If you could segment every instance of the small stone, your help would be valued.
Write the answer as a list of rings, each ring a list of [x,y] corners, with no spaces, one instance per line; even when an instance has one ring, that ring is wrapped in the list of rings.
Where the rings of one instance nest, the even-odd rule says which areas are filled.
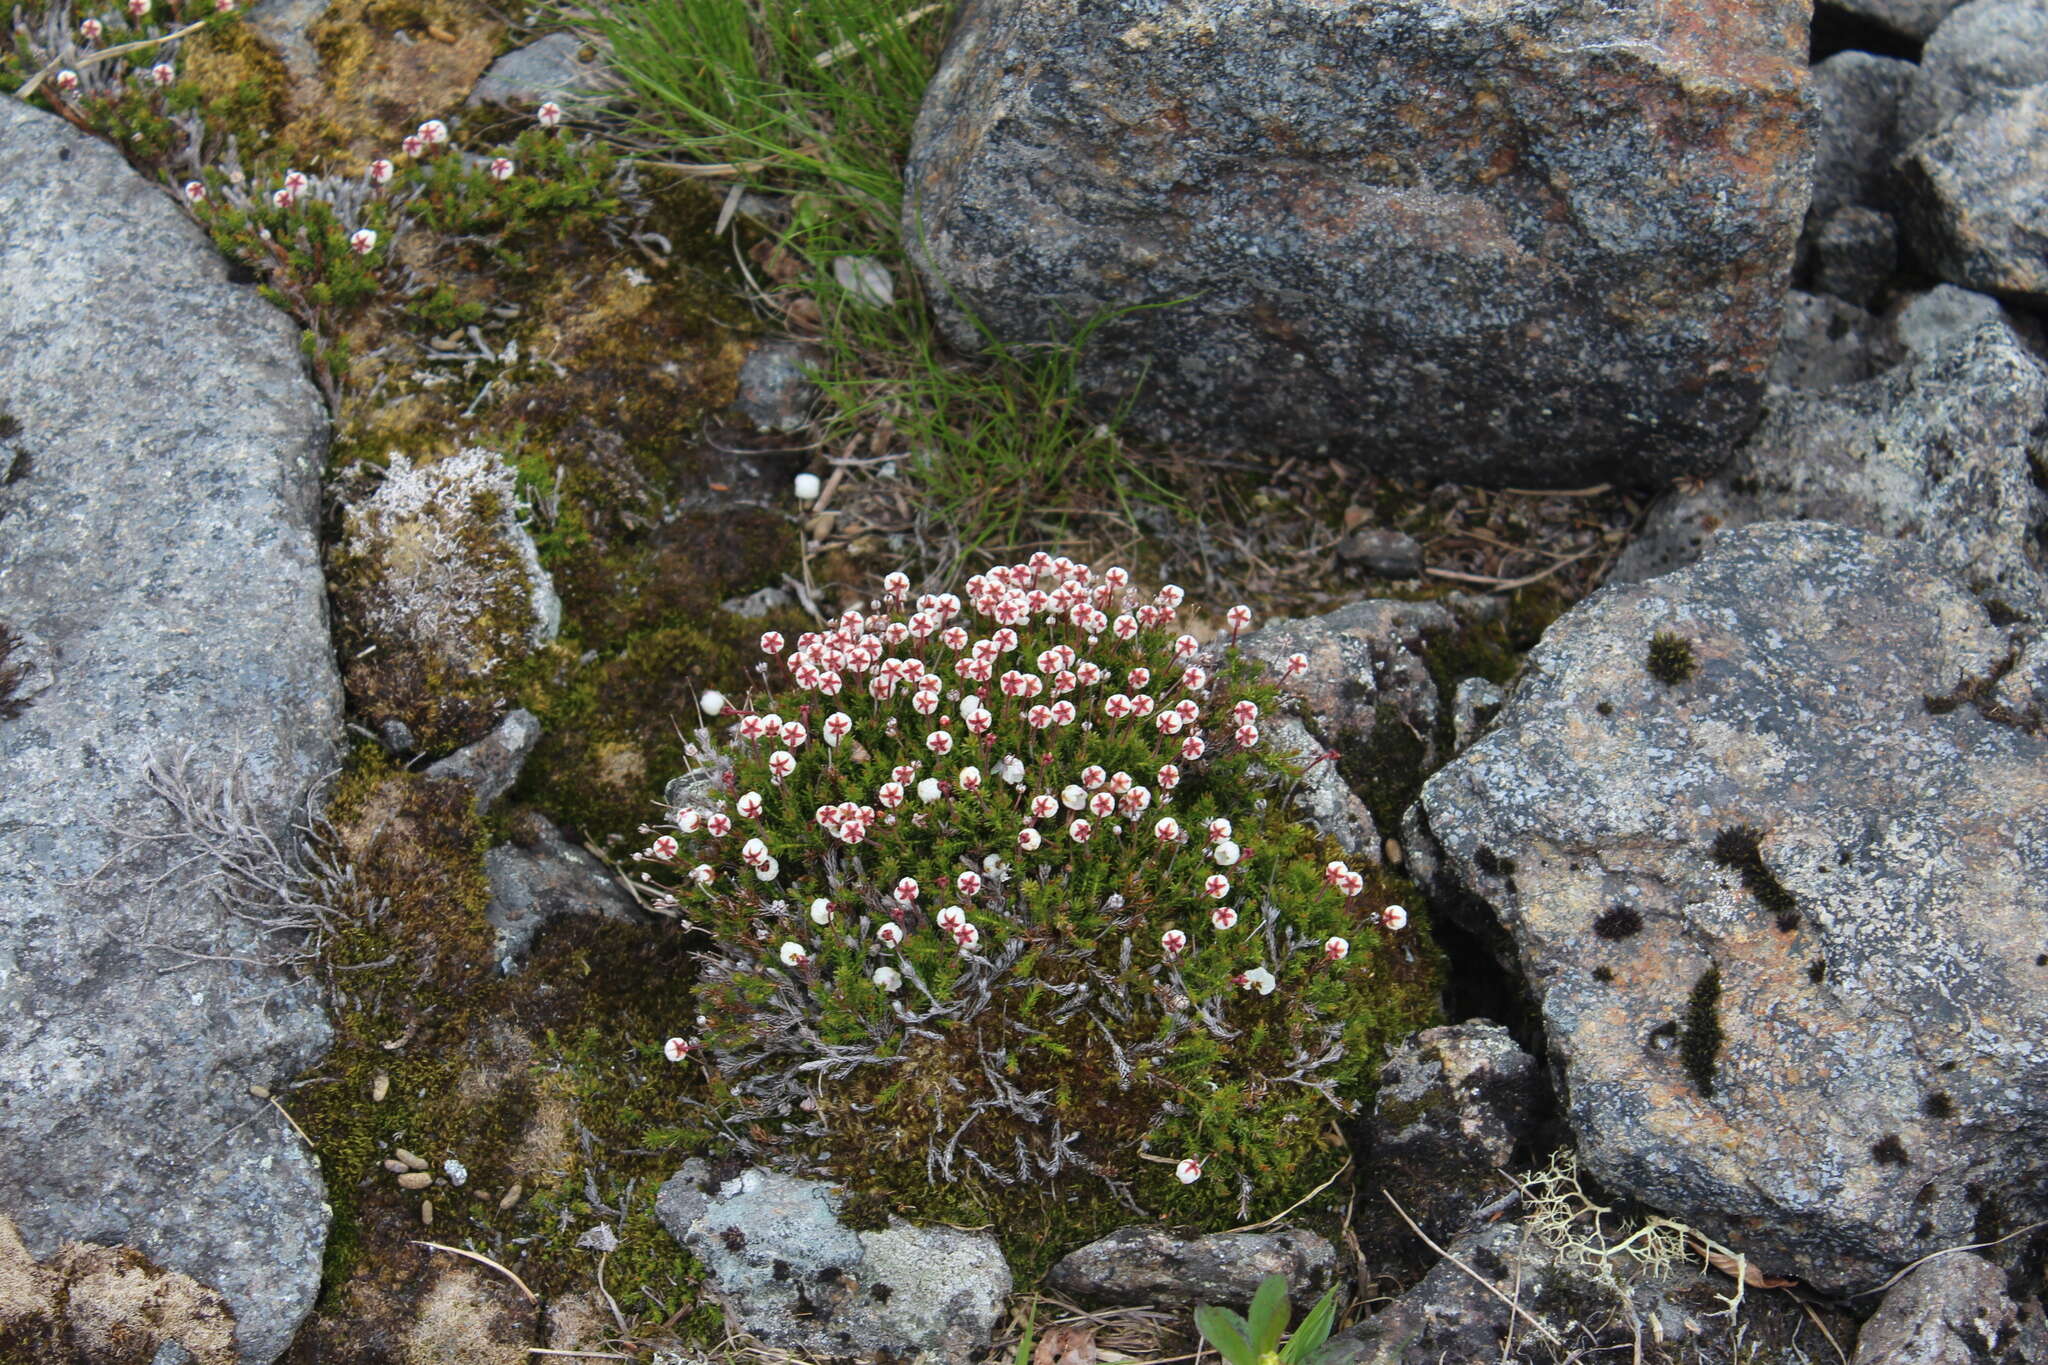
[[[1378,578],[1407,579],[1419,576],[1423,566],[1423,548],[1414,538],[1395,530],[1362,529],[1353,532],[1339,543],[1335,553],[1340,563],[1360,566]]]
[[[1420,1031],[1394,1049],[1383,1066],[1372,1117],[1375,1178],[1431,1236],[1441,1243],[1463,1231],[1474,1210],[1497,1192],[1501,1182],[1495,1168],[1506,1165],[1529,1137],[1542,1110],[1543,1088],[1536,1061],[1499,1025],[1483,1019]]]
[[[556,32],[502,55],[486,71],[468,97],[468,105],[492,104],[511,107],[534,106],[546,101],[588,103],[602,87],[606,76],[600,63],[584,60],[585,43],[572,33]]]
[[[1269,1232],[1229,1232],[1187,1237],[1154,1227],[1134,1226],[1121,1229],[1066,1256],[1047,1273],[1047,1286],[1085,1306],[1125,1306],[1133,1304],[1247,1306],[1261,1283],[1270,1274],[1286,1275],[1296,1312],[1306,1311],[1329,1286],[1342,1283],[1336,1250],[1325,1238],[1305,1230],[1282,1228]],[[1340,1288],[1339,1311],[1346,1296]]]
[[[268,1100],[272,1093],[268,1087],[261,1084],[251,1084],[248,1088],[248,1094],[260,1100]]]
[[[420,1218],[423,1225],[431,1226],[434,1220],[434,1206],[432,1200],[423,1200],[420,1206]]]
[[[1898,164],[1906,195],[1904,219],[1908,238],[1921,257],[1949,282],[2038,304],[2048,302],[2048,220],[2042,209],[2048,195],[2048,81],[2024,90],[1999,92],[1949,120],[1940,131],[1918,141]]]
[[[1899,347],[1916,359],[1927,360],[1953,341],[1978,330],[1986,323],[2014,320],[1997,300],[1987,295],[1944,284],[1924,293],[1910,295],[1888,315]]]
[[[1387,866],[1398,867],[1402,864],[1405,855],[1400,840],[1388,835],[1383,844],[1383,856]]]
[[[603,865],[588,852],[570,841],[554,824],[536,812],[521,812],[514,824],[514,841],[492,847],[484,856],[484,867],[491,894],[484,916],[495,932],[495,956],[502,972],[513,971],[544,923],[559,915],[584,914],[624,922],[637,922],[632,900]]]
[[[445,1160],[443,1164],[443,1170],[451,1185],[459,1188],[466,1184],[468,1179],[468,1171],[464,1164],[455,1158],[451,1157]]]
[[[1859,1334],[1853,1365],[1967,1365],[2048,1361],[2048,1333],[2038,1301],[2019,1307],[2007,1295],[2007,1273],[1980,1255],[1958,1252],[1931,1258],[1893,1285]],[[1995,1343],[1999,1353],[1988,1355],[1981,1347]]]
[[[835,281],[857,301],[879,309],[893,305],[894,295],[893,276],[881,262],[872,257],[858,256],[839,256],[832,261]]]
[[[379,1072],[374,1076],[371,1087],[371,1101],[380,1103],[387,1098],[390,1087],[390,1078],[387,1072]]]
[[[409,1190],[418,1190],[430,1187],[433,1181],[433,1177],[429,1172],[410,1170],[399,1176],[397,1182],[401,1188]]]
[[[576,1246],[580,1249],[594,1251],[604,1255],[616,1250],[620,1244],[618,1236],[608,1223],[599,1223],[586,1231],[577,1239]]]
[[[1913,63],[1859,51],[1842,51],[1812,66],[1807,98],[1818,114],[1814,158],[1814,184],[1809,224],[1823,221],[1847,205],[1879,206],[1886,202],[1885,177],[1891,162],[1905,144],[1898,131],[1899,110],[1917,71]]]
[[[1835,297],[1789,290],[1785,304],[1783,341],[1768,376],[1773,394],[1785,391],[1823,391],[1865,381],[1895,361],[1898,350],[1880,320],[1859,307]]]
[[[404,1148],[399,1148],[394,1150],[394,1156],[406,1165],[408,1169],[416,1171],[425,1171],[428,1167],[428,1161]]]
[[[405,1175],[412,1169],[403,1162],[393,1158],[387,1158],[381,1163],[384,1168],[395,1175]]]
[[[497,1202],[497,1206],[500,1211],[508,1211],[517,1205],[523,1193],[523,1184],[515,1182],[500,1198]]]
[[[1941,131],[1952,119],[2003,94],[2048,82],[2048,0],[1976,0],[1955,9],[1923,51],[1897,117],[1904,145]]]
[[[726,600],[720,604],[721,609],[747,619],[760,619],[772,611],[788,608],[796,604],[788,592],[781,588],[772,586],[759,589],[752,593]]]
[[[759,430],[772,433],[790,433],[804,429],[822,394],[810,375],[825,366],[827,358],[821,347],[790,340],[773,340],[755,346],[742,363],[734,406]]]
[[[541,737],[542,728],[536,716],[523,708],[510,711],[489,735],[431,764],[425,771],[429,779],[462,781],[473,789],[479,811],[488,811],[517,781],[524,764]]]

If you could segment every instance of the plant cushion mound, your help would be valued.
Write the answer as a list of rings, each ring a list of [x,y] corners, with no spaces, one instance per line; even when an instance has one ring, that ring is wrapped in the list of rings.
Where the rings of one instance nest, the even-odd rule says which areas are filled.
[[[1375,877],[1352,871],[1288,805],[1301,768],[1261,744],[1259,726],[1278,698],[1234,644],[1252,613],[1232,607],[1220,664],[1201,666],[1176,587],[1143,598],[1121,568],[1102,571],[1043,555],[968,579],[964,593],[912,596],[906,576],[890,574],[883,599],[793,641],[766,634],[759,690],[726,713],[731,732],[705,805],[675,808],[639,857],[680,918],[707,936],[695,998],[700,1041],[741,1147],[882,1195],[986,1211],[1063,1177],[1104,1182],[1122,1203],[1199,1220],[1277,1211],[1331,1174],[1343,1157],[1328,1121],[1355,1113],[1389,1044],[1433,1013],[1436,961]]]

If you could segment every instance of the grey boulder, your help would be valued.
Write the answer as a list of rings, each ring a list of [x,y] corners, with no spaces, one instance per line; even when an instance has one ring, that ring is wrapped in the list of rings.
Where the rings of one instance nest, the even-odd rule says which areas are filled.
[[[1909,240],[1943,280],[2036,305],[2048,304],[2048,81],[2024,89],[1987,95],[1980,104],[1951,118],[1940,130],[1914,144],[1899,164],[1905,191],[1905,224]]]
[[[2013,642],[1939,560],[1916,546],[1833,525],[1779,522],[1726,532],[1699,563],[1647,583],[1609,586],[1560,619],[1533,652],[1495,729],[1427,782],[1407,830],[1411,866],[1470,928],[1492,935],[1538,1004],[1554,1075],[1586,1168],[1601,1182],[1745,1252],[1763,1269],[1834,1291],[1867,1288],[1921,1255],[2048,1214],[2048,959],[2041,935],[2048,893],[2048,738],[1996,720],[1967,700],[2011,658]],[[1652,641],[1667,636],[1659,677],[1649,670]]]
[[[743,1328],[769,1345],[824,1358],[849,1356],[966,1365],[987,1348],[1011,1288],[1011,1276],[992,1235],[913,1225],[892,1217],[887,1228],[857,1232],[839,1220],[844,1197],[831,1186],[753,1167],[721,1180],[700,1159],[692,1159],[657,1193],[656,1214],[669,1232],[705,1264],[708,1286]]]
[[[1226,0],[1195,6],[1031,0],[968,0],[917,121],[907,173],[904,237],[951,340],[979,350],[982,325],[1009,344],[1063,340],[1107,310],[1162,304],[1106,321],[1081,356],[1083,386],[1106,402],[1132,397],[1131,422],[1152,436],[1336,456],[1391,474],[1570,486],[1609,478],[1637,485],[1712,469],[1753,421],[1810,184],[1811,145],[1803,103],[1807,6],[1787,0],[1718,8],[1710,23],[1676,0],[1597,5],[1560,0],[1497,7],[1436,0]]]
[[[2009,609],[2048,620],[2048,571],[2042,563],[2042,537],[2048,530],[2048,494],[2035,479],[2048,459],[2048,374],[2012,330],[1995,320],[1960,336],[1952,335],[1890,372],[1864,383],[1774,398],[1764,421],[1722,475],[1697,490],[1673,495],[1654,508],[1642,535],[1618,560],[1615,576],[1626,581],[1648,577],[1696,559],[1720,535],[1751,522],[1810,518],[1843,524],[1918,543],[1959,580]]]
[[[1876,1313],[1861,1328],[1852,1365],[2035,1365],[2048,1359],[2048,1331],[2038,1299],[2017,1306],[2007,1295],[2007,1274],[1987,1260],[1964,1251],[1937,1256],[1912,1271],[1887,1292]]]
[[[522,708],[511,711],[489,735],[431,764],[425,772],[429,778],[461,781],[472,788],[479,810],[488,810],[516,783],[525,761],[541,738],[541,724],[532,713]]]
[[[1109,1307],[1142,1305],[1247,1307],[1263,1280],[1274,1273],[1286,1277],[1292,1304],[1302,1314],[1333,1285],[1339,1285],[1339,1311],[1349,1299],[1335,1248],[1324,1238],[1306,1230],[1283,1228],[1269,1232],[1229,1232],[1189,1236],[1154,1227],[1137,1226],[1120,1229],[1063,1257],[1047,1274],[1047,1287],[1085,1306]]]
[[[1975,0],[1952,11],[1926,46],[1898,114],[1898,135],[1901,147],[1940,131],[1952,118],[2001,94],[2048,82],[2048,0]]]
[[[1845,206],[1881,206],[1887,202],[1885,178],[1891,162],[1905,145],[1899,131],[1899,111],[1918,70],[1913,63],[1859,51],[1843,51],[1813,65],[1808,93],[1817,117],[1811,215],[1821,221]]]
[[[813,344],[776,339],[753,347],[741,365],[735,404],[741,414],[759,430],[772,433],[789,433],[803,430],[822,394],[809,373],[824,367],[826,358],[822,350]]]
[[[485,72],[467,99],[469,105],[532,106],[551,100],[560,103],[587,102],[601,94],[609,81],[609,74],[600,62],[585,59],[586,44],[577,35],[556,31],[499,57]]]
[[[133,837],[172,828],[144,771],[188,747],[206,751],[192,774],[204,783],[238,769],[242,801],[231,818],[290,845],[285,822],[337,763],[342,701],[328,634],[316,527],[327,414],[301,369],[296,327],[228,275],[207,237],[105,144],[10,99],[0,103],[0,406],[19,420],[31,466],[0,491],[0,618],[35,638],[47,678],[18,716],[0,721],[0,1206],[39,1260],[67,1242],[136,1247],[157,1265],[226,1296],[242,1361],[270,1361],[284,1350],[316,1294],[328,1221],[322,1181],[303,1142],[247,1087],[294,1077],[318,1059],[330,1037],[314,984],[268,962],[296,945],[269,941],[204,890],[205,859],[177,867],[191,846]]]
[[[1898,359],[1898,346],[1884,322],[1862,308],[1827,294],[1790,291],[1786,300],[1783,339],[1769,375],[1773,400],[1784,391],[1819,391],[1861,382],[1890,367]],[[1745,457],[1739,451],[1733,463],[1740,465]]]

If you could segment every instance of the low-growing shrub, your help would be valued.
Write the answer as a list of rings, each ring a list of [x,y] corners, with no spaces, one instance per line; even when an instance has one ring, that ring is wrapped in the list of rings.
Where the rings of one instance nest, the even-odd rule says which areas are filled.
[[[1006,1197],[1067,1176],[1101,1181],[1127,1205],[1200,1220],[1274,1209],[1302,1194],[1342,1161],[1327,1121],[1356,1113],[1388,1043],[1426,1021],[1435,1007],[1435,958],[1413,939],[1376,870],[1352,871],[1286,799],[1301,770],[1261,743],[1259,724],[1278,696],[1233,643],[1252,613],[1231,608],[1228,643],[1206,650],[1181,629],[1179,588],[1142,600],[1119,568],[1102,573],[1042,555],[968,579],[964,593],[910,597],[908,578],[892,573],[883,599],[793,643],[769,632],[759,690],[721,716],[732,737],[712,752],[642,856],[679,918],[707,935],[696,994],[698,1037],[670,1040],[671,1058],[703,1056],[727,1105],[726,1130],[747,1153],[911,1202],[997,1211]]]

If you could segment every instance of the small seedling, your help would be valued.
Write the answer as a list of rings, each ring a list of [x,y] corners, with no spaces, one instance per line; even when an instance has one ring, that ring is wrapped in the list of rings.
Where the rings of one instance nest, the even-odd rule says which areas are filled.
[[[1195,1309],[1195,1322],[1203,1338],[1222,1356],[1227,1365],[1312,1365],[1318,1359],[1334,1325],[1336,1311],[1334,1286],[1314,1305],[1298,1329],[1281,1345],[1291,1314],[1286,1277],[1275,1272],[1261,1283],[1245,1317],[1223,1308],[1206,1306]]]

